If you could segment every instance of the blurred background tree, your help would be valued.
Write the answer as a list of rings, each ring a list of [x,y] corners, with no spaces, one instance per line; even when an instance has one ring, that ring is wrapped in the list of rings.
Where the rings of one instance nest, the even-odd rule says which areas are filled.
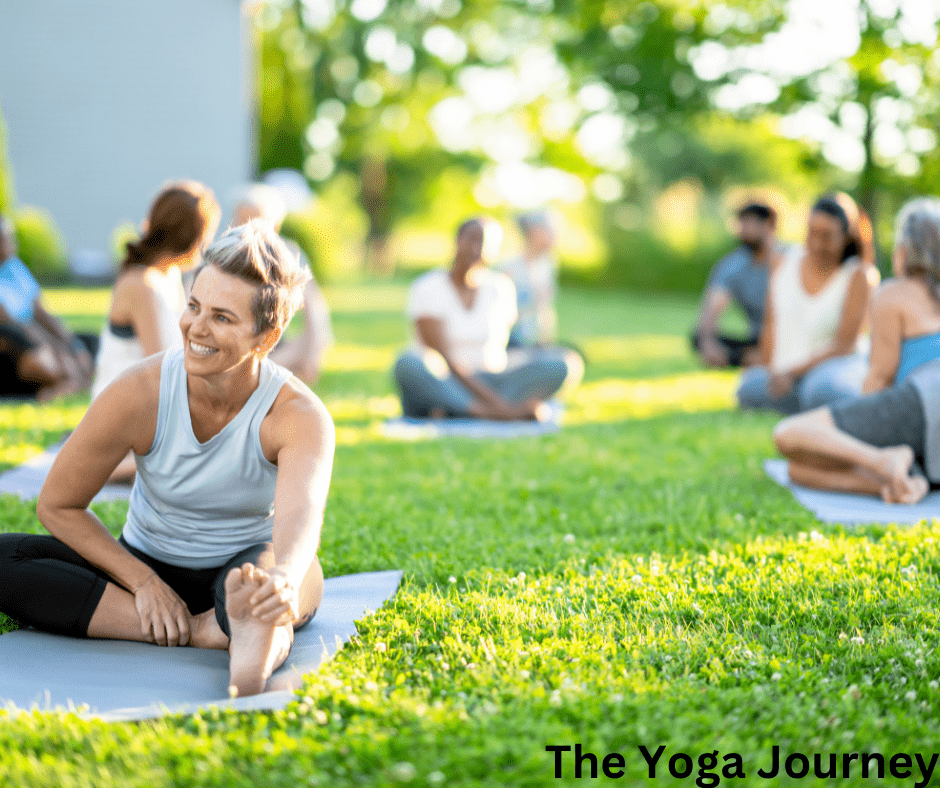
[[[940,55],[936,50],[940,0],[559,0],[269,0],[250,5],[259,61],[256,71],[258,171],[289,167],[303,173],[318,198],[285,225],[308,246],[318,242],[315,258],[320,276],[389,274],[397,266],[422,268],[445,262],[455,225],[468,215],[486,211],[505,221],[521,210],[551,204],[562,218],[560,253],[566,278],[616,286],[698,291],[715,259],[734,245],[730,221],[738,202],[753,194],[765,195],[781,209],[783,238],[802,241],[807,207],[822,190],[845,189],[874,217],[883,264],[891,241],[891,219],[900,202],[917,193],[934,192],[940,171],[936,129],[940,114]],[[0,208],[13,197],[0,160]]]

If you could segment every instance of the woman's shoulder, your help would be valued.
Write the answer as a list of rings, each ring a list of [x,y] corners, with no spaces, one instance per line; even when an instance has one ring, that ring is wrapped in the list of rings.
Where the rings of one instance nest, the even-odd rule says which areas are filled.
[[[161,376],[165,357],[172,351],[165,351],[150,356],[130,366],[113,380],[96,399],[107,399],[122,406],[130,405],[135,409],[155,407],[159,400]]]
[[[322,400],[305,384],[294,375],[290,375],[285,381],[262,424],[262,437],[263,443],[269,437],[285,444],[292,442],[309,442],[311,446],[317,445],[316,436],[333,435],[335,430],[332,418]]]

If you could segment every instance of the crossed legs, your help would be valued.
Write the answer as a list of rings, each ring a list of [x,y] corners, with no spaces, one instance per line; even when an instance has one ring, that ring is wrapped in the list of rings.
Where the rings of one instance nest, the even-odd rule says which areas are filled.
[[[782,420],[774,430],[774,440],[779,450],[789,461],[789,473],[792,481],[813,488],[875,495],[887,502],[915,504],[926,495],[930,485],[922,475],[910,475],[915,465],[915,454],[911,447],[905,444],[880,447],[865,442],[839,429],[829,408],[820,408]]]

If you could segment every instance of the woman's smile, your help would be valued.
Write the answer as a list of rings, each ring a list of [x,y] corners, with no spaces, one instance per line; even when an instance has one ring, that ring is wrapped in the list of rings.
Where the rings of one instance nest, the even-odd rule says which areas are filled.
[[[202,356],[209,356],[219,351],[218,349],[197,343],[190,339],[189,345],[192,352],[197,355]]]

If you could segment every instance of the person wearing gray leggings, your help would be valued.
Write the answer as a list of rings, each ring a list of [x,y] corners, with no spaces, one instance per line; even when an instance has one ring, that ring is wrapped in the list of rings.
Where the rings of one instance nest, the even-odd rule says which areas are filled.
[[[551,412],[545,401],[584,372],[579,356],[572,352],[535,349],[510,368],[506,348],[509,332],[517,317],[514,287],[507,276],[489,270],[487,261],[492,259],[493,225],[477,218],[463,223],[457,233],[455,254],[450,270],[436,269],[417,279],[409,292],[408,313],[414,324],[415,343],[398,357],[393,372],[406,418],[463,417],[508,420],[545,419]]]

